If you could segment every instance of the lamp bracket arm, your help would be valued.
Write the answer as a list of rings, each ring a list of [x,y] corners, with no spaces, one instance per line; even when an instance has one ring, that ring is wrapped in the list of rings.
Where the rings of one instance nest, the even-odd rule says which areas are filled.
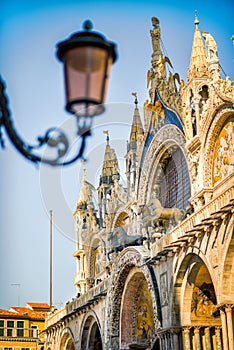
[[[56,128],[51,128],[46,131],[45,135],[37,138],[38,144],[36,145],[30,145],[24,142],[15,129],[14,125],[8,105],[8,99],[5,92],[5,84],[0,75],[0,144],[4,149],[5,145],[1,129],[4,128],[8,136],[13,144],[16,148],[24,157],[33,162],[37,164],[40,163],[48,164],[54,166],[62,166],[71,164],[80,158],[83,158],[83,154],[85,146],[86,137],[90,135],[90,132],[86,132],[80,135],[81,140],[81,144],[80,148],[75,156],[69,160],[65,161],[64,162],[64,158],[67,154],[69,150],[69,143],[68,139],[63,130]],[[36,153],[39,150],[46,146],[50,147],[51,150],[55,150],[55,154],[53,158],[46,158]]]

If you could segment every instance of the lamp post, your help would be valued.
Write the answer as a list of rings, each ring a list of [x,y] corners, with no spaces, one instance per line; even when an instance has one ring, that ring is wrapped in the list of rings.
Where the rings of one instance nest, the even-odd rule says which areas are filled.
[[[36,146],[30,145],[23,141],[16,130],[12,119],[8,105],[8,100],[5,91],[5,85],[0,76],[0,141],[3,148],[4,144],[1,129],[4,128],[11,141],[18,151],[26,158],[35,163],[45,163],[54,166],[62,166],[70,164],[83,157],[84,150],[87,137],[91,135],[92,118],[104,112],[104,107],[105,97],[111,66],[117,59],[116,47],[114,43],[107,41],[103,35],[92,31],[92,23],[88,20],[84,22],[83,30],[71,35],[69,39],[58,43],[57,48],[57,57],[64,65],[64,70],[66,101],[66,110],[76,118],[77,124],[76,134],[81,140],[80,147],[75,155],[69,159],[65,161],[65,157],[69,152],[69,142],[65,132],[58,128],[52,128],[48,129],[44,136],[37,138],[38,143]],[[48,158],[42,155],[46,146],[50,147],[54,154]]]

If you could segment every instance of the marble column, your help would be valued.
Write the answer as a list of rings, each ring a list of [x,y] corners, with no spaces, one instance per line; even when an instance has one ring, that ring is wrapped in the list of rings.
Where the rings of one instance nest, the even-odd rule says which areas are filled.
[[[166,349],[165,340],[165,335],[163,334],[161,334],[160,338],[161,342],[161,346],[160,349],[163,348],[161,349]]]
[[[86,255],[84,254],[82,254],[82,274],[81,278],[84,279],[86,278],[86,262],[85,264],[86,259]]]
[[[173,341],[171,333],[167,333],[168,345],[168,349],[172,349],[173,347]]]
[[[164,342],[164,349],[167,350],[168,350],[167,336],[167,335],[165,332],[163,336]]]
[[[216,345],[216,349],[218,350],[222,350],[222,346],[221,335],[220,333],[221,331],[220,327],[215,327],[215,331]]]
[[[166,350],[170,349],[169,346],[168,341],[168,337],[167,333],[164,334],[165,340],[165,348]]]
[[[226,316],[225,312],[221,307],[220,311],[222,327],[223,342],[223,346],[224,350],[229,350],[228,340],[227,329]]]
[[[207,327],[205,329],[205,338],[206,350],[212,350],[211,345],[210,329],[211,328]]]
[[[195,344],[195,350],[200,350],[203,348],[201,348],[200,333],[200,329],[197,327],[194,328]]]
[[[229,349],[234,349],[233,334],[233,323],[232,312],[232,308],[229,304],[225,309],[226,313],[227,325],[227,330],[229,346]]]
[[[161,334],[159,337],[160,347],[160,349],[163,349],[164,344],[163,343],[163,338]]]
[[[175,330],[173,330],[172,333],[173,346],[173,350],[177,350],[181,349],[179,347],[179,334],[178,334],[179,332]]]
[[[185,328],[183,329],[184,343],[184,350],[191,350],[190,334],[190,330],[189,328]]]

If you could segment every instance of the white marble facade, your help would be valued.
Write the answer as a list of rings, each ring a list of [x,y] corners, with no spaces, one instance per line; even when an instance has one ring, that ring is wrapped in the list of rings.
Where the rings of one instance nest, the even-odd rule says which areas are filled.
[[[147,74],[149,98],[144,105],[144,115],[140,116],[136,93],[132,126],[127,147],[126,162],[127,190],[121,185],[117,158],[108,135],[99,188],[95,189],[89,182],[85,170],[80,194],[74,215],[77,242],[75,256],[77,271],[75,276],[76,298],[47,318],[45,349],[78,350],[156,349],[165,350],[233,350],[234,286],[234,247],[233,224],[234,202],[234,89],[229,77],[221,78],[217,45],[210,33],[200,32],[198,18],[195,19],[195,28],[189,68],[186,81],[181,80],[178,74],[172,73],[170,59],[163,54],[160,44],[160,24],[158,18],[152,18],[152,29],[150,33],[152,41],[152,65]],[[94,207],[92,196],[94,190],[98,192],[98,208]]]

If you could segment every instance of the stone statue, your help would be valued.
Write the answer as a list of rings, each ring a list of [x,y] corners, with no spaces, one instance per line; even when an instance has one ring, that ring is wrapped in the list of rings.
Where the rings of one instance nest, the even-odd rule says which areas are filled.
[[[155,75],[154,69],[152,67],[149,71],[148,69],[147,76],[147,88],[151,86],[150,85],[152,84],[152,81]]]
[[[137,245],[141,245],[143,241],[144,238],[140,235],[128,235],[125,230],[122,226],[117,226],[119,227],[114,228],[114,230],[108,234],[108,240],[110,243],[110,250],[108,253],[108,255],[114,252],[121,251],[124,247]]]
[[[208,53],[208,57],[209,59],[214,58],[218,59],[217,46],[217,45],[214,39],[210,33],[206,32],[202,32],[202,37],[204,38],[207,48]]]
[[[84,171],[84,175],[82,181],[81,187],[78,199],[78,203],[79,205],[85,203],[86,203],[91,206],[93,206],[93,192],[96,191],[95,187],[90,183],[87,181],[86,176],[86,168],[84,168],[83,171]]]
[[[160,52],[160,32],[159,21],[156,17],[152,17],[152,20],[153,30],[150,30],[150,33],[152,38],[152,42],[153,52],[156,53]]]
[[[152,105],[152,109],[153,113],[152,118],[152,129],[156,129],[160,121],[160,124],[160,125],[164,123],[165,117],[165,113],[163,107],[163,106],[160,100],[157,100],[155,104],[156,105]],[[160,120],[159,119],[160,117]]]
[[[166,222],[172,221],[176,224],[178,224],[179,220],[182,218],[183,214],[181,210],[177,208],[164,208],[161,204],[160,200],[157,197],[157,186],[155,186],[154,189],[152,196],[147,206],[146,205],[144,209],[146,216],[145,214],[146,218],[148,216],[148,220],[146,219],[147,225],[152,226],[150,227],[155,227],[159,226],[159,221],[163,220],[168,221]],[[148,211],[148,215],[147,214]]]

